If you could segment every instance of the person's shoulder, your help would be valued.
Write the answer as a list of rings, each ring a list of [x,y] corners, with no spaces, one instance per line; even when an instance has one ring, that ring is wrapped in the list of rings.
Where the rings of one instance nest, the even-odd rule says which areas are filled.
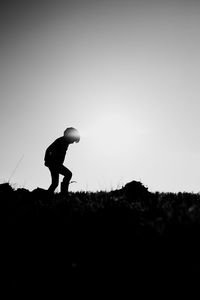
[[[62,143],[62,137],[60,137],[56,139],[52,142],[51,146],[55,146]]]
[[[62,136],[60,136],[60,137],[56,139],[56,141],[60,141],[63,142],[64,141],[64,137]]]
[[[62,136],[60,137],[55,140],[56,145],[57,144],[62,145],[66,145],[66,140],[64,136]]]
[[[63,136],[59,137],[57,139],[56,138],[54,142],[62,142],[63,141],[63,137],[61,137]]]

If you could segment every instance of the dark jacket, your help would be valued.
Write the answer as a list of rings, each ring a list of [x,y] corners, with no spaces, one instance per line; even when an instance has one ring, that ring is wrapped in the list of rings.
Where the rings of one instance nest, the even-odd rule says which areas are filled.
[[[45,166],[58,165],[62,165],[64,161],[67,149],[68,149],[69,144],[66,140],[65,137],[61,137],[57,139],[46,149],[45,156],[44,161],[45,159]]]

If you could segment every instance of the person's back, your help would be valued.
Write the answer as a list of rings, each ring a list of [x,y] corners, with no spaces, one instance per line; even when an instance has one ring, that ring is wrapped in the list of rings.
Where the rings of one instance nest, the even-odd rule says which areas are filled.
[[[65,157],[67,149],[68,149],[69,143],[68,144],[63,136],[58,138],[47,148],[44,159],[45,161],[45,166],[53,165],[58,164],[63,164]]]
[[[48,190],[49,192],[53,193],[57,187],[59,183],[59,174],[63,175],[65,177],[64,178],[61,184],[61,193],[65,195],[68,191],[69,182],[70,182],[72,175],[71,171],[63,165],[65,158],[66,152],[69,146],[69,144],[76,142],[76,143],[80,141],[80,135],[78,131],[74,128],[70,127],[65,130],[63,136],[56,139],[46,150],[44,159],[45,163],[44,163],[46,167],[48,167],[50,171],[52,179],[52,182]]]

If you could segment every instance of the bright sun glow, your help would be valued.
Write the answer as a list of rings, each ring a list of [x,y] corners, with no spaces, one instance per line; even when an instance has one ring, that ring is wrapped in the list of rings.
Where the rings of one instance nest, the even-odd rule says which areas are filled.
[[[122,155],[127,153],[127,150],[131,150],[137,142],[142,132],[142,130],[137,126],[135,121],[130,118],[128,114],[118,113],[107,113],[97,117],[91,121],[91,128],[85,132],[85,137],[89,139],[90,144],[92,145],[93,151],[100,153],[100,156],[107,157],[114,159]]]

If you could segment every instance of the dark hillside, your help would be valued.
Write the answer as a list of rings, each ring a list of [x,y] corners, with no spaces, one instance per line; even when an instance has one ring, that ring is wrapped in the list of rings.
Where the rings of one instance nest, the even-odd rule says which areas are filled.
[[[67,199],[62,199],[58,193],[52,198],[43,189],[37,189],[31,192],[24,189],[14,189],[8,184],[0,184],[0,195],[3,211],[6,215],[6,224],[5,228],[6,238],[6,264],[5,277],[10,291],[28,293],[37,293],[41,290],[45,293],[74,293],[91,294],[94,287],[97,295],[108,290],[112,293],[128,292],[133,294],[137,292],[141,294],[158,293],[160,287],[165,294],[175,288],[179,291],[187,289],[191,292],[195,289],[200,278],[200,194],[176,193],[150,193],[141,183],[133,182],[120,190],[94,193],[84,192],[71,193]]]

